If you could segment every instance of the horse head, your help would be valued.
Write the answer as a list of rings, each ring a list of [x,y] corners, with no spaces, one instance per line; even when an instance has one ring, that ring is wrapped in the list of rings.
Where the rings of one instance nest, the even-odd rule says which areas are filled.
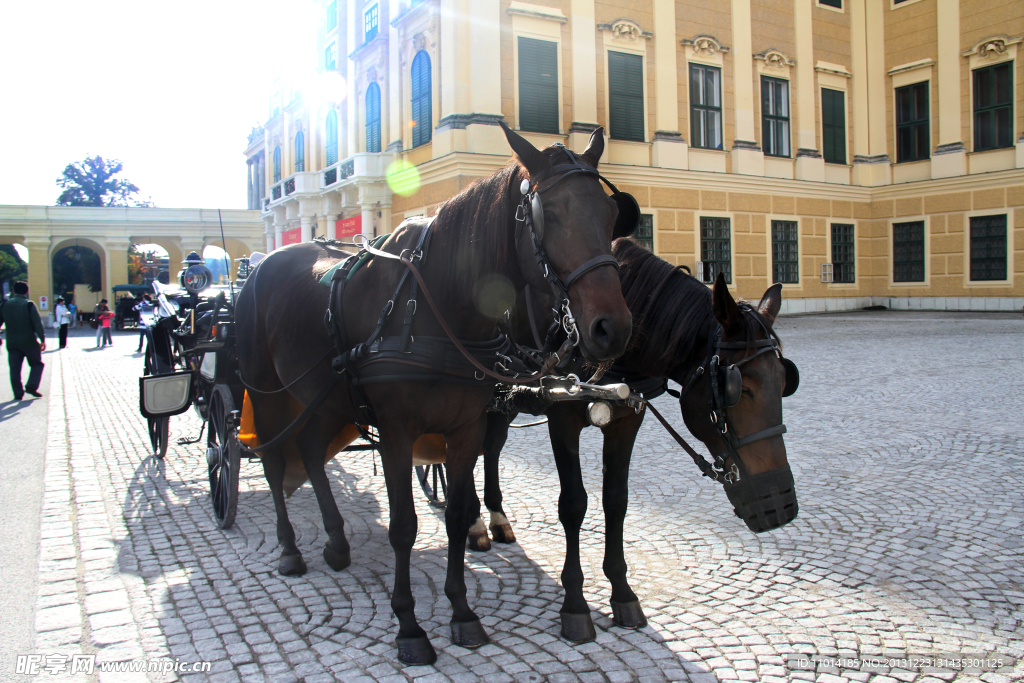
[[[736,303],[729,291],[720,273],[712,290],[712,307],[717,326],[709,338],[707,356],[699,380],[679,400],[687,428],[705,444],[713,455],[727,494],[736,511],[752,531],[760,532],[780,527],[797,517],[798,507],[794,485],[783,437],[782,398],[793,393],[799,380],[795,364],[781,356],[781,348],[772,327],[781,305],[781,285],[776,284],[769,288],[756,306],[744,302]],[[685,383],[687,378],[674,378]]]
[[[521,182],[512,191],[521,195],[519,221],[516,234],[516,250],[520,271],[526,283],[539,292],[553,291],[556,301],[567,302],[558,313],[569,334],[574,324],[579,336],[579,346],[587,360],[598,362],[614,359],[623,353],[631,333],[631,316],[622,295],[611,246],[612,237],[630,233],[639,220],[639,210],[631,196],[617,192],[611,197],[603,189],[597,167],[604,148],[603,128],[595,130],[585,151],[579,155],[558,144],[539,151],[531,143],[502,124],[507,139],[525,172],[516,178]]]

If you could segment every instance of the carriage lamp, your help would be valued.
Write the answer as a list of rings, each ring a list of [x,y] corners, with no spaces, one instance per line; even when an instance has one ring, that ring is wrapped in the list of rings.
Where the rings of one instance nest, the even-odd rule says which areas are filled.
[[[587,410],[587,416],[591,425],[598,427],[603,427],[611,422],[613,413],[612,406],[608,403],[604,401],[596,401],[589,404]]]

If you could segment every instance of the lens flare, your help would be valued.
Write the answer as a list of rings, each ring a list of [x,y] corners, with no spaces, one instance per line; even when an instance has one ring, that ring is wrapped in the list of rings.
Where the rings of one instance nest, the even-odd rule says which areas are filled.
[[[387,181],[390,188],[393,192],[403,197],[408,197],[414,195],[420,188],[421,184],[419,172],[415,166],[409,162],[403,159],[397,159],[389,165],[386,171]]]

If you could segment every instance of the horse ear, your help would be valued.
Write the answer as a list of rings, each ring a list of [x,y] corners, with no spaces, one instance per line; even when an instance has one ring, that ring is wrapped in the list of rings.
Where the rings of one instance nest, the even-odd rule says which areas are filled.
[[[718,273],[712,290],[713,302],[713,313],[727,336],[736,336],[742,333],[742,312],[729,291],[722,273]]]
[[[604,131],[603,127],[598,127],[592,134],[586,150],[581,155],[586,162],[596,169],[604,150]]]
[[[549,164],[548,157],[534,147],[531,143],[508,127],[502,120],[500,124],[505,134],[507,141],[519,160],[529,173],[531,177],[547,168]]]
[[[776,283],[766,290],[758,306],[758,312],[770,322],[774,322],[781,307],[782,295],[781,297],[782,283]]]

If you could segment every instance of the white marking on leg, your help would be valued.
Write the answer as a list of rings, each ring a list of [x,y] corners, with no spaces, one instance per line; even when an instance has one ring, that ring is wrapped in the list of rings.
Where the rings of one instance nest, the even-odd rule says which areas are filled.
[[[479,516],[477,520],[471,527],[469,530],[469,535],[478,534],[487,534],[487,527],[482,516]]]
[[[499,526],[503,524],[509,524],[509,522],[505,515],[501,512],[490,511],[490,526]]]

